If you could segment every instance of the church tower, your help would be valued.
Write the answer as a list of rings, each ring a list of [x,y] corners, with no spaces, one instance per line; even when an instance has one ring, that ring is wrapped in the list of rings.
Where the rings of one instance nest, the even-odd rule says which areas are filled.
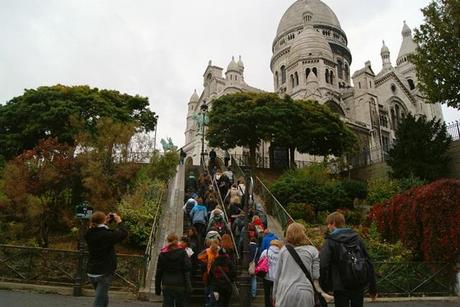
[[[187,119],[185,137],[186,139],[185,144],[188,144],[193,139],[194,135],[194,126],[195,124],[193,118],[193,114],[197,111],[199,99],[199,97],[195,89],[194,92],[190,98],[189,101],[188,106]]]

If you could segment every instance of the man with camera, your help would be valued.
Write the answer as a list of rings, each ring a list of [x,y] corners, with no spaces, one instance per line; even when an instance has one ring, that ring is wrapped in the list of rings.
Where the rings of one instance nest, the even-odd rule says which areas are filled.
[[[100,211],[97,211],[92,214],[90,228],[84,236],[88,246],[89,256],[87,268],[87,273],[91,283],[96,291],[95,299],[93,307],[108,307],[108,291],[115,273],[117,264],[116,254],[114,245],[120,242],[127,237],[128,233],[122,222],[121,218],[115,213],[106,214]],[[116,223],[116,228],[113,230],[106,226],[111,223]]]

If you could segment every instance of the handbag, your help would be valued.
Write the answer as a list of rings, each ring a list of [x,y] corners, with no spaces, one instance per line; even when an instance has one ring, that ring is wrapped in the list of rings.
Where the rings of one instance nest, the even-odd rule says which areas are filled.
[[[223,269],[219,266],[218,267],[219,269],[222,273],[227,282],[229,282],[231,285],[232,290],[232,294],[235,298],[239,298],[240,297],[240,293],[238,287],[237,287],[235,282],[232,282]]]
[[[266,277],[264,276],[268,273],[269,267],[269,263],[268,254],[267,252],[267,256],[264,256],[260,258],[257,265],[255,269],[255,273],[258,277],[262,278]]]
[[[309,272],[302,261],[301,260],[298,254],[295,250],[291,245],[286,245],[286,247],[289,252],[294,259],[295,261],[300,267],[311,284],[314,292],[314,307],[319,307],[324,306],[325,300],[323,303],[321,294],[317,291],[314,285],[313,281]]]
[[[255,259],[257,255],[258,249],[257,247],[256,250],[253,260],[249,263],[248,272],[252,276],[256,274],[256,266]]]

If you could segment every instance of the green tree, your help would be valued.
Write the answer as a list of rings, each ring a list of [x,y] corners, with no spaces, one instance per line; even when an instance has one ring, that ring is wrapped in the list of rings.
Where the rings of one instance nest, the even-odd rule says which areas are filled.
[[[446,174],[449,158],[447,152],[452,140],[450,136],[447,132],[446,125],[440,120],[435,119],[427,121],[425,117],[416,118],[410,114],[401,121],[396,132],[396,140],[394,146],[389,152],[389,158],[387,162],[392,169],[391,174],[393,178],[402,178],[417,177],[424,180],[433,180]]]
[[[127,95],[113,90],[101,90],[87,86],[72,86],[57,85],[40,87],[36,89],[25,90],[24,94],[12,99],[4,105],[0,105],[0,156],[10,159],[28,149],[35,147],[41,139],[56,137],[60,143],[66,143],[72,146],[75,145],[75,139],[78,133],[83,131],[94,135],[97,131],[97,123],[99,118],[108,118],[125,123],[136,123],[139,130],[151,131],[155,128],[157,119],[155,113],[148,109],[148,99],[144,97]]]
[[[136,125],[133,123],[114,122],[111,118],[102,118],[96,122],[97,133],[93,134],[86,132],[82,133],[77,136],[76,140],[79,145],[76,151],[80,169],[81,180],[84,190],[83,196],[91,205],[99,210],[113,210],[121,198],[123,194],[125,194],[140,168],[139,162],[131,160],[132,152],[131,142],[136,130]]]
[[[206,136],[210,146],[224,149],[228,149],[240,146],[249,148],[250,152],[250,165],[254,169],[256,165],[256,149],[263,140],[271,140],[274,131],[274,127],[273,123],[274,119],[272,104],[280,98],[275,94],[238,93],[230,95],[223,96],[213,101],[211,110],[209,113],[209,121],[207,134]]]
[[[455,108],[460,108],[460,5],[460,1],[456,0],[434,0],[425,8],[422,11],[425,17],[425,23],[415,30],[415,35],[414,40],[419,46],[416,53],[410,60],[415,64],[420,88],[422,92],[427,98],[428,102],[435,103],[443,103]]]

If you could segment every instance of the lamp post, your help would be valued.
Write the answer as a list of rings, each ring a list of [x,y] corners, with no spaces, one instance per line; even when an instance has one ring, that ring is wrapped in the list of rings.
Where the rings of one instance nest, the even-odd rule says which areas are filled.
[[[243,235],[243,241],[242,262],[241,264],[243,268],[240,275],[240,306],[251,306],[250,294],[251,282],[251,277],[248,273],[248,268],[250,260],[249,257],[250,252],[249,249],[248,226],[249,222],[249,213],[250,209],[253,205],[253,191],[254,183],[251,175],[246,175],[245,180],[246,184],[244,198],[244,206],[243,210],[245,214],[244,226],[244,230],[241,235]]]
[[[204,103],[203,103],[200,108],[201,112],[201,130],[202,128],[201,135],[201,154],[200,165],[203,165],[204,160],[204,156],[206,155],[204,148],[205,127],[205,126],[207,123],[207,119],[206,115],[208,110],[208,106]]]
[[[82,284],[84,279],[83,276],[83,262],[84,258],[85,246],[84,234],[86,230],[86,223],[91,217],[93,210],[88,204],[87,202],[83,202],[75,207],[75,216],[79,223],[79,236],[77,244],[78,254],[78,258],[77,267],[74,280],[73,295],[76,296],[82,296]]]

